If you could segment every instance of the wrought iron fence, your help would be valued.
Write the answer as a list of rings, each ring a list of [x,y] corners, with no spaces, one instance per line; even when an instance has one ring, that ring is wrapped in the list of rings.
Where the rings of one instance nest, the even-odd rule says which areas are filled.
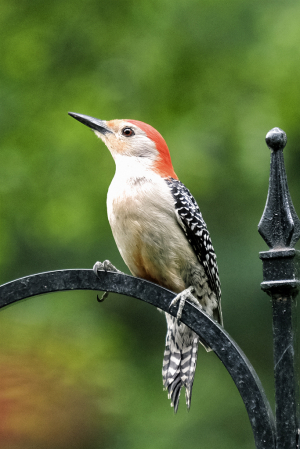
[[[283,158],[283,149],[286,143],[286,134],[277,127],[267,134],[266,140],[271,152],[271,167],[268,197],[265,209],[259,225],[259,232],[267,243],[270,249],[259,254],[263,262],[263,281],[260,287],[272,297],[273,315],[273,339],[276,410],[275,419],[260,381],[253,367],[243,352],[226,331],[207,314],[190,303],[186,303],[181,320],[199,335],[200,339],[211,347],[227,369],[240,393],[245,405],[252,428],[257,449],[295,449],[299,447],[299,401],[295,346],[295,316],[296,296],[299,288],[298,269],[299,252],[293,248],[300,236],[300,223],[293,206],[288,189]],[[73,270],[62,270],[40,273],[15,280],[0,286],[0,308],[26,298],[52,292],[70,290],[96,290],[114,292],[137,298],[176,316],[177,306],[168,309],[175,293],[150,282],[120,273],[99,272],[99,278],[90,269],[75,269]]]

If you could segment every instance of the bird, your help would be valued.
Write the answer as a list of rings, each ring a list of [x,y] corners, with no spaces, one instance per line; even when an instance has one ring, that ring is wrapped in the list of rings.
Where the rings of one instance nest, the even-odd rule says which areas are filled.
[[[134,276],[148,280],[168,289],[177,294],[170,305],[180,302],[176,318],[166,312],[167,331],[162,373],[164,386],[176,414],[178,408],[181,390],[184,386],[187,409],[190,409],[199,342],[199,336],[179,320],[186,300],[193,302],[221,325],[223,325],[221,306],[221,289],[216,256],[207,227],[196,201],[188,189],[178,178],[174,171],[168,146],[160,133],[150,125],[137,120],[126,119],[105,121],[86,115],[70,112],[70,116],[92,129],[108,148],[115,162],[116,171],[107,193],[107,208],[108,218],[116,244],[125,263]],[[94,271],[103,270],[119,271],[108,260],[94,264]],[[200,341],[208,352],[209,346]]]

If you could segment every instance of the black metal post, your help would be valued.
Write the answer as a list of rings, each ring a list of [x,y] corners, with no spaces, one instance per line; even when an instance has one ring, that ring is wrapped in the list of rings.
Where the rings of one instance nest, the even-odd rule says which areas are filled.
[[[286,144],[286,135],[280,128],[274,128],[266,135],[266,142],[271,151],[271,165],[268,196],[264,212],[258,227],[259,232],[269,246],[270,250],[259,254],[263,262],[263,274],[264,280],[260,287],[271,296],[273,309],[273,341],[276,411],[276,449],[294,449],[298,447],[299,431],[299,401],[295,346],[295,319],[296,297],[299,288],[298,271],[299,252],[293,248],[300,236],[300,222],[292,203],[288,189],[283,156],[283,150]]]

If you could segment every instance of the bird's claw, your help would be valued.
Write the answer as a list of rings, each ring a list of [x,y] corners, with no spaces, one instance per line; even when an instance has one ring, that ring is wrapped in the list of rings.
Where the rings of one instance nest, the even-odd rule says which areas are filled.
[[[97,277],[99,277],[98,275],[98,271],[103,271],[107,272],[108,271],[117,272],[121,273],[121,271],[116,268],[109,260],[105,260],[104,262],[100,262],[98,261],[94,264],[93,269],[93,270]],[[108,297],[109,293],[110,292],[105,291],[101,297],[100,299],[98,295],[97,296],[97,300],[98,302],[102,302]]]
[[[179,305],[177,313],[177,320],[178,324],[179,324],[184,306],[187,299],[198,307],[201,306],[198,300],[193,296],[192,292],[196,290],[195,289],[192,285],[177,295],[171,302],[169,308],[173,307],[179,300]]]
[[[108,297],[109,293],[110,292],[105,291],[101,297],[100,299],[97,293],[97,300],[98,302],[102,302]]]
[[[109,271],[122,273],[108,260],[103,261],[105,262],[100,262],[98,261],[94,264],[93,269],[93,270],[97,277],[98,277],[98,271],[105,271],[105,272]]]

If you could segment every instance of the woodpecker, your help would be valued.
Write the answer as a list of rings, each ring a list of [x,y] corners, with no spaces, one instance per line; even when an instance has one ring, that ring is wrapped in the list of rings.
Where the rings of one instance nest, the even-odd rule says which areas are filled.
[[[69,115],[91,128],[94,132],[105,144],[111,153],[116,165],[116,171],[107,195],[107,209],[109,221],[115,241],[122,257],[133,275],[151,281],[178,294],[170,304],[180,301],[177,319],[166,312],[167,329],[166,342],[163,360],[163,384],[176,414],[178,407],[181,389],[185,387],[186,404],[189,410],[197,358],[199,337],[179,320],[186,299],[194,302],[219,323],[223,324],[221,308],[221,290],[216,257],[206,225],[195,199],[190,192],[179,180],[173,168],[168,147],[161,134],[149,125],[137,120],[116,120],[106,121],[69,111]],[[108,260],[103,263],[97,262],[94,266],[94,271],[106,269],[118,271]]]

